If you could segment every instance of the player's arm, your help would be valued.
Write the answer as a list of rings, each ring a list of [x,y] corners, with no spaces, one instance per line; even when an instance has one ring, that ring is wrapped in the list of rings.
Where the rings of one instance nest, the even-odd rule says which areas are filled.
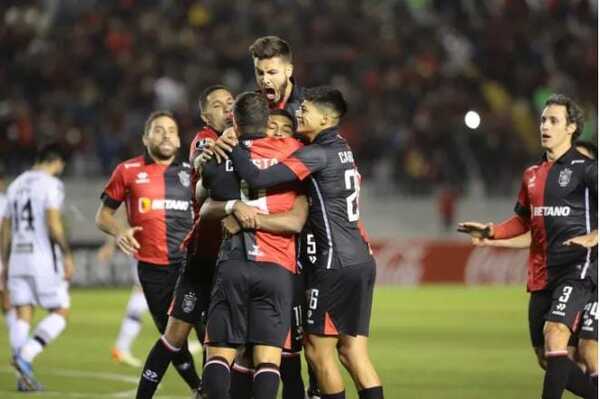
[[[256,217],[260,211],[259,209],[245,204],[242,200],[216,201],[209,198],[203,203],[200,213],[200,218],[208,220],[220,220],[225,218],[230,215],[234,216],[241,225],[252,226],[251,228],[256,228]]]
[[[61,249],[63,256],[65,279],[70,280],[75,270],[75,266],[72,252],[66,236],[62,214],[59,208],[46,208],[46,219],[51,240]]]
[[[8,270],[11,242],[11,219],[3,216],[2,221],[0,228],[0,254],[3,266],[2,275],[1,277],[5,283],[8,274]]]
[[[115,243],[122,251],[128,255],[131,255],[135,253],[140,249],[140,245],[135,236],[136,232],[143,230],[143,228],[139,226],[130,227],[128,226],[124,226],[115,215],[118,208],[114,208],[103,202],[99,207],[97,212],[95,221],[98,228],[105,233],[115,238]]]
[[[298,195],[296,198],[292,209],[286,212],[271,214],[258,214],[256,217],[256,230],[259,230],[277,234],[298,234],[302,231],[309,213],[308,201],[305,195]]]
[[[477,246],[500,247],[506,248],[525,249],[530,247],[531,241],[531,232],[528,232],[521,235],[512,238],[506,239],[500,239],[472,238],[473,244]]]
[[[247,151],[242,149],[240,145],[234,147],[230,155],[232,161],[236,172],[241,178],[247,182],[249,186],[256,189],[273,187],[280,184],[303,180],[311,174],[325,167],[327,163],[327,155],[323,149],[314,145],[304,147],[296,151],[287,158],[276,164],[266,169],[259,169],[251,160]]]

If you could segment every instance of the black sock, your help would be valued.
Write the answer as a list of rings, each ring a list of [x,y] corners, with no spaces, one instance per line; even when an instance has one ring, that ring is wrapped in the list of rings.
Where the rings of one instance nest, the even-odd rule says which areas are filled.
[[[256,368],[254,375],[253,385],[254,399],[276,399],[279,385],[280,375],[278,366],[270,363],[260,363]]]
[[[307,361],[307,368],[309,379],[309,384],[308,393],[311,394],[320,394],[320,392],[316,376],[311,365]]]
[[[542,399],[560,399],[567,384],[571,370],[571,361],[567,356],[566,352],[563,354],[553,355],[547,356],[547,367],[544,380]]]
[[[191,353],[190,353],[186,341],[186,343],[176,355],[174,356],[172,361],[175,368],[179,375],[183,378],[190,388],[190,389],[195,390],[199,388],[201,383],[200,379],[196,371],[194,362]]]
[[[378,387],[373,387],[364,389],[359,391],[358,393],[359,395],[359,399],[382,399],[384,398],[382,386],[376,386]]]
[[[571,392],[580,397],[585,398],[590,398],[597,397],[597,389],[593,386],[592,382],[588,376],[578,367],[579,366],[572,361],[570,363],[570,371],[568,380],[566,385],[566,389]]]
[[[244,367],[234,364],[231,370],[231,380],[230,393],[231,399],[248,399],[252,398],[253,382],[253,376],[254,370],[248,369]]]
[[[345,399],[345,391],[340,391],[342,392],[331,394],[321,394],[321,399]]]
[[[157,341],[147,357],[142,373],[138,387],[136,398],[141,399],[151,398],[154,394],[167,369],[169,364],[174,356],[178,353],[176,348],[170,347],[166,345],[161,336]]]
[[[291,356],[282,356],[281,361],[280,370],[283,389],[282,390],[282,399],[304,399],[304,385],[301,373],[301,359],[299,354],[295,354]]]
[[[230,367],[226,359],[219,357],[214,357],[208,360],[204,368],[203,377],[203,389],[208,399],[229,399],[230,375]]]

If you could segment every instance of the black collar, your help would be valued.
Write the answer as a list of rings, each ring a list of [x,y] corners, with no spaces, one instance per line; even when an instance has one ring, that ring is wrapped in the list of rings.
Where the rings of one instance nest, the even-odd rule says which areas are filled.
[[[322,131],[318,134],[313,142],[313,143],[317,144],[324,143],[331,140],[339,135],[339,128],[338,126],[334,126],[326,129]]]
[[[582,155],[576,150],[575,146],[571,146],[562,156],[555,161],[557,163],[561,164],[566,163],[570,163],[571,160],[578,159],[582,157]],[[547,154],[546,152],[542,157],[542,161],[548,161]]]

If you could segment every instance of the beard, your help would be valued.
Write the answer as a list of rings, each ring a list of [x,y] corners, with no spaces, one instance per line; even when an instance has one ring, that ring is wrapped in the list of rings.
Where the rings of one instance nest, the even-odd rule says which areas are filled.
[[[271,88],[263,88],[263,91],[266,96],[268,101],[270,105],[275,105],[280,103],[283,99],[289,83],[289,80],[286,79],[277,89]],[[273,94],[275,96],[273,99],[269,98],[269,94]]]
[[[156,145],[149,145],[148,151],[156,158],[160,160],[168,160],[175,156],[179,148],[171,143],[169,148],[164,148],[161,146],[165,143],[163,142]]]

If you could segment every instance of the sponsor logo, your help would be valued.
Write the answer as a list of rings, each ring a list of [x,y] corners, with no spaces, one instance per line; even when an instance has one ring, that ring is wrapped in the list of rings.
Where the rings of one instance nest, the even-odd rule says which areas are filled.
[[[197,298],[194,292],[189,292],[184,295],[184,296],[182,304],[182,308],[183,312],[188,313],[190,313],[194,308],[197,301]]]
[[[586,161],[582,160],[573,160],[572,162],[571,160],[571,165],[580,163],[584,163]]]
[[[570,168],[566,168],[561,171],[560,170],[558,182],[561,187],[566,187],[569,183],[573,172]]]
[[[533,207],[533,216],[546,216],[565,217],[570,215],[571,208],[567,206],[543,206],[539,207]]]
[[[178,174],[179,180],[182,186],[183,185],[185,187],[189,187],[190,185],[190,176],[189,172],[185,171],[180,171]]]
[[[138,162],[134,163],[128,163],[124,164],[125,169],[128,169],[134,167],[139,167],[142,165]]]
[[[138,203],[138,208],[140,213],[146,213],[152,210],[167,210],[188,211],[190,207],[190,201],[179,200],[165,199],[152,199],[144,197],[140,197]]]
[[[145,379],[151,382],[158,382],[158,374],[155,372],[149,369],[148,369],[146,370],[145,370],[142,376]]]
[[[252,249],[248,251],[248,255],[253,256],[261,256],[265,254],[259,249],[258,245],[254,244],[252,245]]]
[[[141,172],[139,172],[136,177],[136,183],[139,184],[149,183],[150,182],[148,173],[143,171]]]

